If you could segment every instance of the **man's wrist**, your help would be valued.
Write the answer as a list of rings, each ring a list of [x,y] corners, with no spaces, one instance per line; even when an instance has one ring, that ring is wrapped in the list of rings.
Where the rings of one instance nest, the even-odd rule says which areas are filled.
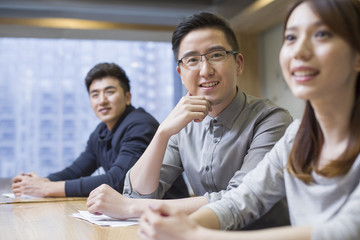
[[[162,127],[161,123],[155,135],[157,135],[159,139],[168,141],[171,136],[171,134],[165,129],[167,128]]]
[[[130,218],[135,217],[140,217],[145,210],[148,204],[146,200],[142,199],[136,199],[128,198],[127,201],[126,206],[127,204],[128,213],[127,213]]]
[[[55,182],[49,181],[44,181],[44,184],[42,190],[42,195],[45,197],[66,197],[65,192],[65,181],[59,181]]]
[[[42,196],[45,197],[49,197],[51,196],[51,192],[50,192],[52,187],[51,186],[52,184],[51,183],[53,182],[44,180],[43,183],[42,192]]]

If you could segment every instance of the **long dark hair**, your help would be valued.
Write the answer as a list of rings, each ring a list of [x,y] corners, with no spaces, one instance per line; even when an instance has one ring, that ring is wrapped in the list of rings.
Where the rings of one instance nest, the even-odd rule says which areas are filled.
[[[314,181],[310,173],[314,170],[323,176],[332,177],[340,176],[347,173],[360,152],[360,74],[358,73],[355,91],[355,100],[350,121],[350,136],[347,148],[338,158],[332,161],[321,170],[316,169],[316,164],[319,158],[324,141],[324,137],[310,102],[307,100],[301,124],[298,131],[289,157],[288,166],[290,173],[307,183]],[[360,53],[360,1],[356,0],[302,0],[295,3],[289,11],[284,24],[284,30],[285,30],[288,19],[295,8],[302,3],[307,2],[315,12],[330,29],[344,39],[356,52]]]

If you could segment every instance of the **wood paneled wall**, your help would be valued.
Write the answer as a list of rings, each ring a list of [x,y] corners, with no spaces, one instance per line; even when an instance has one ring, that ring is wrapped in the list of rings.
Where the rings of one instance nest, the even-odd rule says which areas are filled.
[[[248,94],[255,96],[260,97],[262,96],[259,72],[259,50],[258,43],[259,39],[257,34],[239,34],[238,32],[237,37],[239,45],[239,49],[240,53],[244,56],[244,67],[243,74],[239,77],[238,81],[238,85],[240,89]]]
[[[239,78],[238,83],[239,87],[245,92],[251,95],[262,97],[262,87],[260,77],[261,68],[259,59],[261,55],[259,48],[260,35],[264,31],[282,22],[290,5],[295,1],[293,0],[257,0],[247,8],[235,16],[229,21],[236,34],[238,39],[240,52],[244,55],[245,63],[243,75]]]

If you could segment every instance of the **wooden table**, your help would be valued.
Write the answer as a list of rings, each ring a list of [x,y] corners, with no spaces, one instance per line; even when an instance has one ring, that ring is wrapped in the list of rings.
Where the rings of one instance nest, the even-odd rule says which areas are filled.
[[[78,210],[87,210],[86,205],[86,198],[75,198],[71,200],[67,199],[62,200],[58,199],[45,200],[41,202],[24,202],[0,203],[0,240],[25,239],[34,239],[38,240],[45,239],[57,240],[80,239],[88,239],[92,240],[101,239],[120,239],[129,240],[138,239],[136,235],[137,226],[123,227],[101,227],[77,218],[70,216],[73,213],[78,212]],[[11,179],[0,179],[0,193],[7,193],[11,192]],[[0,200],[3,200],[3,195]]]

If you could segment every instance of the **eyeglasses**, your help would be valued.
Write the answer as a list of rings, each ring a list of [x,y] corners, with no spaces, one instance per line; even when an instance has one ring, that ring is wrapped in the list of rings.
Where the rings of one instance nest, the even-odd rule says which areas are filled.
[[[228,55],[230,54],[234,55],[239,53],[235,51],[218,50],[214,51],[203,54],[197,55],[186,56],[177,61],[178,64],[183,64],[183,66],[188,68],[191,69],[198,69],[200,65],[200,62],[202,62],[202,57],[204,56],[208,63],[212,64],[220,62],[224,62],[227,58]]]

